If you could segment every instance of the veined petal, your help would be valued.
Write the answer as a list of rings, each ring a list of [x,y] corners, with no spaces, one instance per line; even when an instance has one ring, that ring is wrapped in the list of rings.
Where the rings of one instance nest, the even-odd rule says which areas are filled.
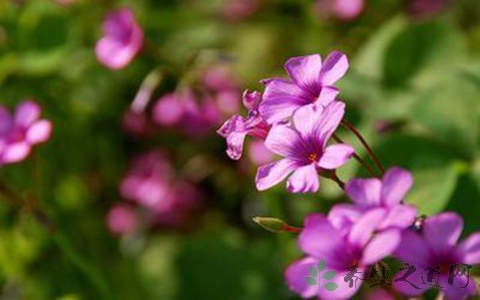
[[[375,234],[371,241],[366,245],[363,252],[362,263],[365,265],[371,265],[392,254],[396,249],[400,243],[401,239],[401,230],[397,229],[389,229]]]
[[[397,167],[393,167],[388,170],[385,174],[382,181],[383,185],[382,190],[382,202],[388,206],[395,205],[399,203],[403,200],[407,193],[410,189],[413,183],[413,178],[410,172],[403,169]]]
[[[293,117],[293,122],[295,127],[300,133],[304,138],[310,136],[315,129],[319,121],[322,116],[322,112],[323,110],[322,106],[314,104],[308,104],[310,105],[305,105],[299,108],[294,112]]]
[[[302,139],[297,132],[288,126],[283,124],[281,125],[276,125],[271,128],[266,138],[265,142],[265,146],[272,152],[282,156],[286,157],[290,156],[295,153],[295,145],[299,143],[299,139]]]
[[[319,80],[320,72],[322,69],[322,65],[321,56],[317,54],[303,56],[290,58],[285,64],[285,68],[287,72],[294,82],[302,88],[308,90],[313,94],[317,94],[320,88]]]
[[[312,164],[303,166],[296,169],[287,181],[287,191],[294,193],[306,193],[310,192],[310,193],[318,191],[319,185],[319,181],[317,172],[315,166]]]
[[[319,139],[323,141],[325,146],[332,135],[338,127],[343,118],[345,111],[345,103],[338,101],[334,101],[327,106],[323,111],[318,123],[317,124],[317,132]]]
[[[311,257],[307,257],[300,260],[293,262],[285,271],[285,280],[290,290],[297,293],[304,298],[309,298],[315,296],[318,292],[320,285],[318,284],[314,285],[310,285],[306,283],[305,277],[311,277],[309,271],[309,267],[315,267],[318,263],[318,259]]]
[[[346,194],[357,204],[364,207],[372,206],[376,206],[380,205],[380,200],[382,184],[380,180],[376,178],[370,179],[354,179],[348,182],[345,188]]]
[[[322,156],[318,162],[318,166],[324,169],[332,170],[337,168],[345,164],[350,158],[354,154],[355,150],[349,145],[345,144],[334,144],[327,147],[322,155]]]
[[[480,233],[476,233],[471,235],[463,241],[461,243],[459,246],[459,249],[463,256],[463,262],[467,264],[479,264],[480,262]]]
[[[297,108],[308,103],[312,103],[314,99],[304,91],[291,81],[283,79],[272,79],[267,82],[263,96],[263,101],[260,103],[259,108],[260,113],[269,124],[280,122],[290,117]]]
[[[245,132],[234,132],[227,136],[226,140],[227,144],[227,148],[226,152],[229,157],[234,160],[238,160],[241,158],[246,134]]]
[[[446,212],[440,214],[429,217],[424,221],[423,228],[423,236],[434,252],[441,253],[445,250],[455,245],[459,238],[462,232],[463,228],[463,220],[458,214],[451,212]]]
[[[322,86],[318,97],[316,103],[325,107],[335,100],[336,100],[337,97],[340,91],[336,87],[328,86]]]
[[[338,51],[333,51],[328,55],[323,64],[322,69],[320,75],[320,80],[322,85],[332,85],[342,77],[347,71],[349,67],[349,63],[346,55]]]
[[[258,190],[262,191],[268,189],[282,181],[295,169],[295,162],[288,159],[281,159],[281,160],[264,165],[258,168],[256,176],[256,186]]]

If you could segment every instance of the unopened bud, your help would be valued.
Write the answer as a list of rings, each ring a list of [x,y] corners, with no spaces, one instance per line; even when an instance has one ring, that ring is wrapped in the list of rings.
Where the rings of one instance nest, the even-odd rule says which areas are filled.
[[[254,216],[253,221],[265,229],[271,232],[278,233],[284,231],[285,226],[286,228],[286,223],[283,221],[279,219],[270,217],[255,217]]]

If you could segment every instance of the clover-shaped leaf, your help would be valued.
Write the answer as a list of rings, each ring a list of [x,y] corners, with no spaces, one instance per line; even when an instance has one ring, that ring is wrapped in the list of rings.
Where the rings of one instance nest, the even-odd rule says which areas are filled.
[[[324,279],[330,280],[334,278],[334,276],[338,273],[335,271],[327,271],[323,276]]]
[[[310,277],[305,277],[305,279],[308,285],[312,286],[317,284],[317,283],[315,279],[316,278]]]
[[[324,287],[329,291],[333,291],[337,289],[338,287],[339,286],[335,283],[333,282],[329,282],[325,284]]]
[[[309,272],[312,277],[317,277],[318,274],[317,269],[313,268],[315,267],[310,266],[309,268]]]
[[[323,259],[319,261],[317,265],[317,268],[319,272],[323,271],[326,267],[326,263],[324,259]]]

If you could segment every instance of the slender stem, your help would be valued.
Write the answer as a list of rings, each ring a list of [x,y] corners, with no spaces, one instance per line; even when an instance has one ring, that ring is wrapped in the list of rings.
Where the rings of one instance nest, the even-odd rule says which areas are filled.
[[[35,220],[47,230],[48,232],[53,233],[56,231],[55,225],[45,213],[39,209],[34,207],[28,207],[28,202],[23,200],[19,195],[12,190],[2,181],[0,181],[0,194],[4,196],[4,199],[8,201],[12,205],[23,207],[27,204],[27,210],[31,212]]]
[[[367,163],[355,152],[353,155],[353,156],[361,165],[367,169],[370,174],[371,175],[375,177],[379,177],[378,176],[372,167]],[[333,135],[333,139],[339,143],[344,143],[344,141],[339,137],[335,134]]]
[[[359,140],[364,147],[371,158],[372,159],[382,175],[384,174],[384,169],[377,157],[375,155],[370,147],[366,141],[357,129],[348,121],[344,119],[341,124],[352,132]]]
[[[339,179],[335,172],[330,172],[329,174],[329,178],[335,182],[342,190],[344,190],[345,184],[344,182]]]

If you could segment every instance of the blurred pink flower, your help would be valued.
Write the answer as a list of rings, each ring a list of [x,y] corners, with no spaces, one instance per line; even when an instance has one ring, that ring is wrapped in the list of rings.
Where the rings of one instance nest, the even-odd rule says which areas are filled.
[[[125,198],[136,202],[147,210],[153,216],[154,222],[160,225],[179,225],[196,208],[200,206],[201,198],[196,186],[183,180],[174,180],[174,171],[166,157],[161,151],[153,151],[142,155],[134,159],[131,166],[126,175],[120,184],[120,193]]]
[[[191,136],[201,137],[210,132],[221,122],[221,112],[216,101],[207,95],[201,95],[198,99],[191,90],[187,89],[185,91],[167,94],[161,97],[154,106],[153,111],[153,119],[157,124],[169,127],[174,127]]]
[[[130,109],[124,113],[122,120],[122,129],[127,133],[137,136],[144,136],[149,134],[152,130],[150,122],[147,117],[144,113],[138,113]]]
[[[228,0],[223,4],[222,14],[225,19],[233,22],[241,20],[255,13],[258,9],[260,4],[260,0]]]
[[[408,7],[408,12],[412,17],[419,18],[427,18],[435,15],[439,13],[446,8],[450,1],[451,0],[411,0]]]
[[[27,100],[20,103],[17,107],[14,114],[12,116],[4,106],[0,106],[0,165],[11,163],[19,162],[25,159],[31,151],[32,146],[47,141],[50,137],[52,126],[51,122],[44,119],[40,119],[41,109],[37,103],[31,100]]]
[[[107,225],[110,231],[115,234],[125,234],[131,232],[135,227],[138,221],[137,216],[133,209],[129,205],[123,204],[117,204],[110,209],[107,216]]]
[[[365,0],[317,0],[316,5],[316,9],[322,17],[327,17],[332,15],[337,18],[341,20],[348,21],[352,20],[358,17],[363,11],[365,7]]]
[[[73,4],[76,0],[54,0],[54,2],[56,2],[58,4],[66,6]]]
[[[260,139],[256,139],[252,141],[251,141],[248,148],[248,155],[250,159],[254,164],[258,165],[262,165],[270,162],[274,159],[275,155],[275,154],[268,149],[265,145],[264,143],[265,141]]]
[[[128,65],[130,62],[140,50],[143,44],[144,36],[142,29],[137,23],[130,9],[126,8],[123,8],[112,12],[108,15],[103,23],[102,27],[104,35],[96,44],[95,51],[97,58],[102,64],[111,69],[120,69]]]

